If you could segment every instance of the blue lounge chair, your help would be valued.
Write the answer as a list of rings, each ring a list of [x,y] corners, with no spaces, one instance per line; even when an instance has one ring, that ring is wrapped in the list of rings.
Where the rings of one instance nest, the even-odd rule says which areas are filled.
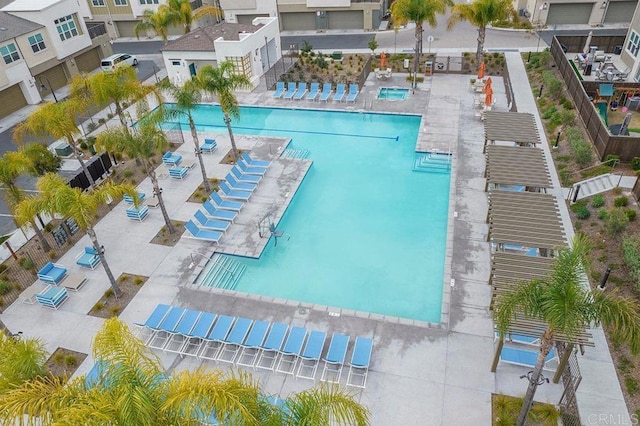
[[[276,84],[276,89],[273,95],[274,98],[278,98],[282,97],[285,91],[285,85],[283,81],[278,81]]]
[[[238,213],[234,211],[218,209],[212,204],[210,200],[208,200],[203,203],[203,207],[205,210],[205,214],[209,217],[213,219],[230,221],[232,224],[236,217],[237,217]]]
[[[356,387],[365,388],[371,356],[373,344],[372,339],[363,337],[357,337],[355,343],[351,360],[347,381],[346,385]]]
[[[295,82],[289,82],[287,87],[287,91],[284,93],[283,98],[286,99],[292,99],[297,89],[297,86]]]
[[[266,172],[266,168],[260,167],[252,167],[247,164],[246,163],[242,158],[239,158],[236,164],[244,174],[255,175],[263,176]]]
[[[294,100],[299,100],[303,99],[307,92],[307,84],[306,82],[302,82],[298,84],[298,88],[294,96],[293,97]]]
[[[196,325],[200,316],[203,313],[200,311],[188,309],[182,317],[174,332],[166,343],[162,349],[165,351],[175,353],[179,353],[191,334],[192,331]]]
[[[217,320],[210,333],[205,340],[204,344],[198,355],[200,359],[216,360],[218,353],[222,346],[223,342],[227,337],[232,327],[235,320],[235,317],[220,315]]]
[[[169,168],[169,176],[172,178],[181,180],[185,178],[188,173],[189,169],[188,167],[176,166],[174,166]]]
[[[211,153],[215,151],[217,147],[217,142],[213,139],[204,139],[204,143],[200,146],[200,152],[207,153]]]
[[[83,267],[88,268],[93,270],[100,262],[100,258],[98,253],[93,246],[86,246],[83,251],[79,253],[76,257],[76,264]]]
[[[164,347],[170,337],[174,332],[187,309],[182,307],[176,307],[174,306],[165,317],[159,327],[147,341],[147,345],[152,348],[161,349]]]
[[[319,101],[323,101],[327,102],[330,97],[332,92],[332,87],[331,83],[324,83],[322,92],[319,96]]]
[[[227,230],[231,224],[229,221],[223,220],[219,220],[211,219],[207,218],[205,214],[201,210],[197,210],[194,215],[194,217],[199,224],[203,228],[212,229],[217,231],[221,231],[223,232]]]
[[[212,230],[204,229],[200,229],[193,221],[189,220],[189,221],[185,223],[185,227],[192,237],[196,239],[200,239],[205,240],[211,242],[218,243],[223,234],[222,232]]]
[[[130,204],[133,204],[133,199],[130,195],[126,194],[123,195],[123,199],[126,203]],[[146,195],[144,192],[138,192],[137,196],[138,198],[138,203],[142,202],[145,199]]]
[[[244,152],[240,155],[240,156],[249,167],[259,167],[266,168],[270,166],[271,162],[271,161],[254,160],[254,159],[250,157],[248,153]]]
[[[232,168],[230,173],[235,177],[238,182],[259,183],[263,176],[258,175],[244,174],[241,170],[236,164]]]
[[[331,340],[327,355],[324,359],[325,363],[321,377],[321,381],[324,381],[339,384],[349,342],[349,336],[342,334],[334,333]]]
[[[195,326],[189,335],[189,338],[180,350],[180,355],[182,356],[186,355],[197,356],[204,340],[209,334],[217,317],[216,314],[206,312],[202,312]]]
[[[210,194],[210,200],[217,208],[230,211],[239,212],[245,203],[236,201],[225,200],[215,191]]]
[[[236,180],[230,172],[225,177],[226,183],[234,190],[239,190],[253,192],[257,187],[257,185],[253,183],[241,182]]]
[[[341,102],[343,99],[345,95],[346,91],[346,85],[342,83],[338,83],[336,89],[336,91],[333,98],[334,101]]]
[[[312,331],[309,335],[303,351],[300,357],[300,361],[296,377],[299,378],[305,378],[315,380],[315,376],[317,371],[318,365],[326,338],[326,332],[316,331]]]
[[[275,371],[280,373],[295,375],[295,367],[307,335],[307,329],[299,326],[293,326],[290,331],[285,344],[283,348],[280,352],[280,357]]]
[[[164,319],[171,309],[172,307],[168,305],[164,304],[158,304],[154,310],[147,319],[144,323],[133,323],[140,328],[140,332],[139,330],[138,337],[144,342],[148,341],[159,328]]]
[[[136,209],[133,205],[126,209],[126,217],[130,220],[142,221],[148,216],[149,210],[147,206],[145,205],[140,206]]]
[[[56,285],[60,283],[67,273],[67,269],[63,265],[54,263],[50,261],[42,267],[37,273],[38,278],[45,283],[50,284]]]
[[[358,94],[358,84],[356,83],[351,83],[349,87],[349,91],[346,100],[346,102],[355,102],[356,99]]]
[[[227,198],[245,201],[248,201],[251,195],[251,192],[231,189],[226,182],[219,182],[218,186],[222,194],[221,195]]]
[[[528,350],[504,346],[503,347],[500,356],[500,360],[506,363],[528,367],[534,367],[540,350]],[[557,366],[557,360],[555,350],[553,347],[545,359],[545,364],[543,369],[550,370],[554,370]]]
[[[310,90],[306,98],[308,100],[314,101],[318,97],[320,93],[320,89],[319,84],[318,82],[312,82],[310,88]]]
[[[68,297],[68,293],[65,287],[58,287],[54,285],[49,285],[41,292],[36,294],[36,299],[39,305],[56,310],[66,301]]]
[[[261,368],[273,371],[276,363],[277,357],[283,345],[288,328],[287,325],[280,323],[274,323],[271,328],[267,339],[261,347],[259,356],[253,368]]]
[[[253,326],[242,346],[242,349],[236,361],[236,365],[244,366],[253,368],[259,354],[260,347],[265,341],[270,324],[265,321],[255,321]]]
[[[233,364],[242,344],[243,344],[254,321],[246,318],[238,317],[232,329],[226,339],[224,340],[223,345],[218,354],[217,361],[226,362]]]
[[[174,154],[173,152],[169,151],[168,151],[162,156],[163,163],[169,165],[173,166],[177,166],[180,162],[182,158],[182,156],[178,154]]]

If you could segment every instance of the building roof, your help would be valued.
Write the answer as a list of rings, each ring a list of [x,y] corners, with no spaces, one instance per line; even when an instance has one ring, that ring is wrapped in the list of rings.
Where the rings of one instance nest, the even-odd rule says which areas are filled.
[[[8,1],[4,0],[0,2],[0,6],[2,10],[7,12],[14,11],[39,11],[49,7],[50,6],[60,2],[62,0],[18,0]]]
[[[0,11],[0,42],[3,42],[43,27],[42,25],[19,17],[14,16],[6,12]]]
[[[215,51],[214,41],[221,37],[225,40],[230,41],[239,41],[241,33],[254,33],[264,25],[262,24],[256,26],[248,24],[222,23],[198,28],[171,42],[161,49],[163,51]]]

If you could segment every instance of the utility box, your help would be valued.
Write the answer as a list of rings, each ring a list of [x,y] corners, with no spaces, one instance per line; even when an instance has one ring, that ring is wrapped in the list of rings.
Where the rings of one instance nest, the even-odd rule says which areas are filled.
[[[425,63],[425,76],[431,76],[433,71],[433,63],[432,61],[428,61],[426,62]]]
[[[68,144],[64,144],[55,148],[55,153],[60,157],[67,157],[71,156],[73,152],[72,147]]]
[[[404,63],[403,64],[405,69],[408,69],[409,67],[409,61],[410,63],[409,59],[404,59]]]

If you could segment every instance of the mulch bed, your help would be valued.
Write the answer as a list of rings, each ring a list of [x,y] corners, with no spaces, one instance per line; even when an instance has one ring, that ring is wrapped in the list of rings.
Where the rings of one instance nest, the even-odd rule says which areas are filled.
[[[175,228],[175,232],[171,235],[168,231],[165,224],[161,229],[153,238],[150,242],[152,244],[162,245],[171,247],[175,246],[180,239],[185,230],[184,226],[185,222],[179,221],[172,221]]]
[[[88,313],[88,315],[107,319],[118,316],[128,305],[148,279],[148,277],[123,273],[118,277],[117,282],[119,287],[122,292],[121,296],[116,298],[112,288],[108,289],[101,298]]]
[[[67,378],[71,377],[86,358],[87,354],[64,348],[57,348],[52,354],[46,362],[45,365],[48,371],[54,376],[60,378]]]

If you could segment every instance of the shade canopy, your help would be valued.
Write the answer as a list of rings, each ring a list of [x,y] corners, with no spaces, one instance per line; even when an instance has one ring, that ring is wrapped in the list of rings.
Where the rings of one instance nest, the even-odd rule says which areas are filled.
[[[499,185],[519,185],[536,188],[550,188],[552,185],[550,175],[544,155],[541,149],[533,147],[526,147],[495,145],[486,146],[487,164],[485,174],[488,184]]]
[[[534,145],[540,143],[540,138],[533,115],[528,113],[504,112],[486,111],[484,115],[485,145],[490,142],[501,141],[513,142],[522,145]]]

